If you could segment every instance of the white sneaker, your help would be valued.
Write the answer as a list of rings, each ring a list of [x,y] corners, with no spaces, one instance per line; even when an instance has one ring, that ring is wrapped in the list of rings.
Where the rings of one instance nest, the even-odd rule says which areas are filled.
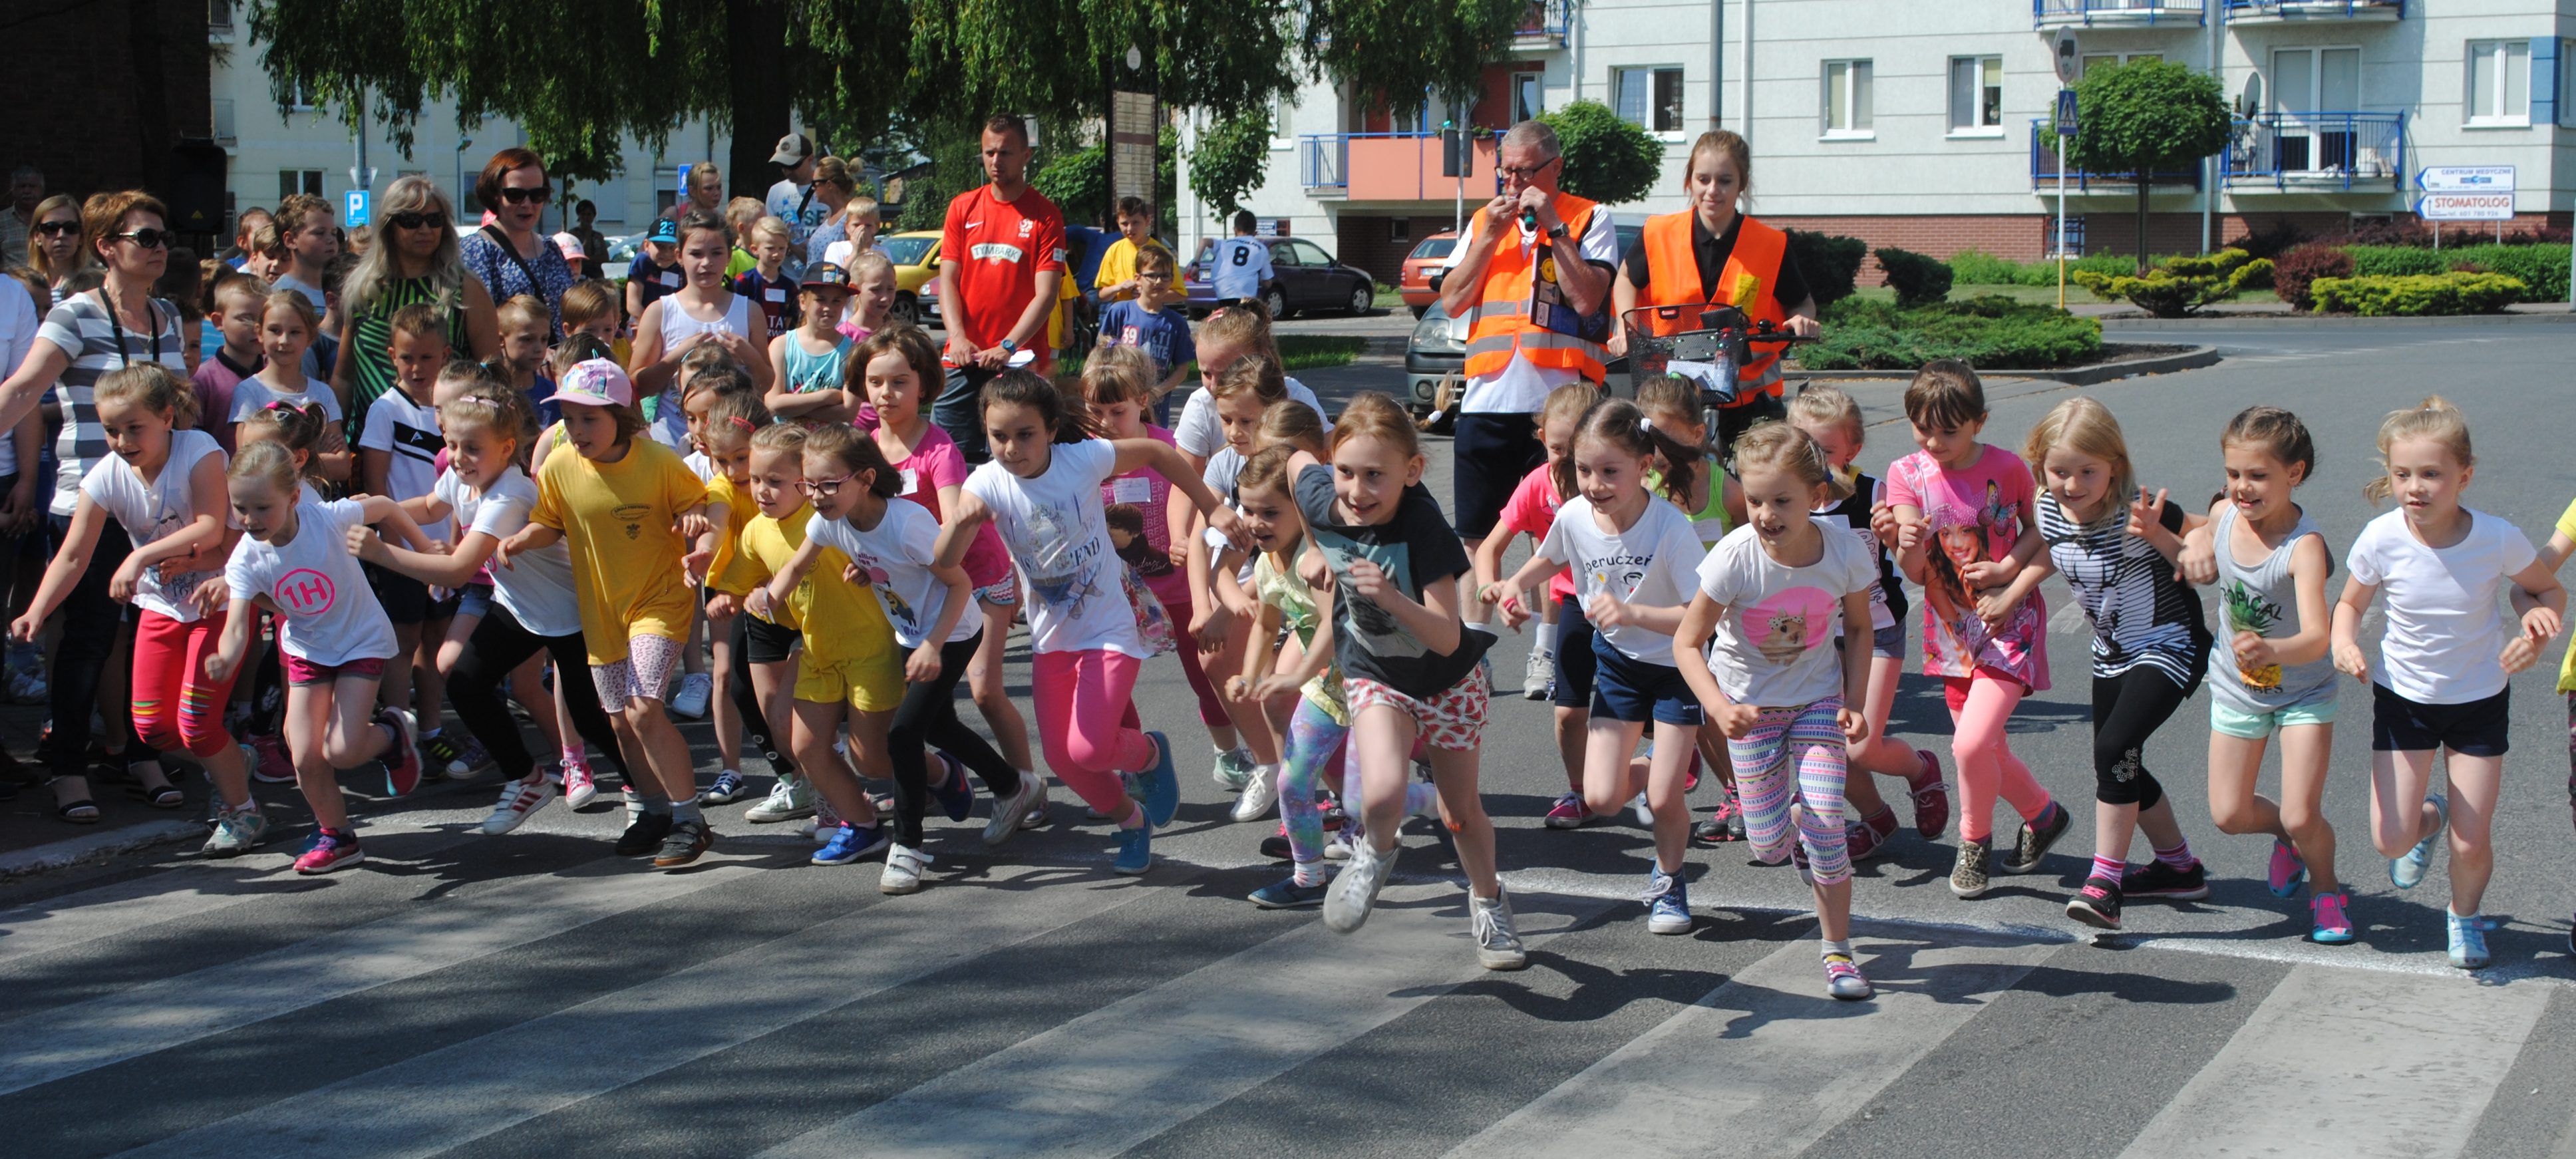
[[[694,719],[703,719],[707,716],[712,693],[712,677],[704,673],[687,673],[682,676],[678,686],[667,705],[673,714]]]
[[[999,846],[1021,829],[1042,823],[1048,804],[1048,793],[1044,780],[1034,774],[1022,774],[1019,789],[1012,797],[995,801],[990,819],[983,832],[983,842],[989,846]],[[1030,821],[1031,817],[1040,818],[1035,822]]]
[[[1527,656],[1522,694],[1523,698],[1530,701],[1543,701],[1548,699],[1553,675],[1553,657],[1551,653],[1532,647]]]
[[[1323,908],[1323,923],[1335,932],[1348,933],[1355,931],[1367,920],[1378,894],[1390,872],[1400,847],[1380,856],[1367,844],[1355,844],[1345,870],[1329,884]]]
[[[782,776],[777,779],[767,798],[744,812],[744,819],[754,823],[769,823],[813,816],[815,812],[814,793],[809,784],[801,778]]]
[[[213,831],[201,849],[201,856],[216,858],[237,856],[250,850],[264,840],[269,824],[254,799],[238,809],[223,809],[218,812]]]
[[[1654,821],[1652,811],[1644,793],[1639,793],[1631,802],[1630,809],[1637,824],[1643,827],[1652,828]]]
[[[511,781],[503,786],[493,810],[482,823],[480,831],[487,835],[502,835],[514,830],[529,816],[554,800],[556,792],[551,782],[541,779],[534,783]]]
[[[1257,821],[1269,813],[1276,798],[1276,778],[1278,770],[1275,766],[1255,766],[1245,783],[1231,813],[1232,819],[1237,822]]]
[[[1517,970],[1527,966],[1527,951],[1519,935],[1507,895],[1500,892],[1490,901],[1476,897],[1470,892],[1471,935],[1476,943],[1479,963],[1488,970]]]
[[[1239,747],[1217,753],[1212,769],[1212,780],[1230,792],[1239,792],[1256,767],[1247,750]]]
[[[881,893],[892,895],[916,894],[922,887],[923,869],[934,860],[928,853],[897,843],[889,844],[880,886]]]

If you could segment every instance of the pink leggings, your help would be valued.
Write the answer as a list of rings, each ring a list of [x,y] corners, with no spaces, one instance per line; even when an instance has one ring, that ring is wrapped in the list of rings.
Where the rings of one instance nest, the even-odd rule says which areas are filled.
[[[1990,840],[1995,799],[1999,793],[2026,820],[2038,817],[2053,800],[2006,744],[2006,726],[2013,710],[2028,691],[2020,682],[1979,674],[1970,678],[1945,678],[1946,699],[1954,719],[1953,757],[1959,773],[1961,796],[1958,831],[1962,840]]]
[[[221,611],[187,623],[147,610],[141,611],[134,642],[131,705],[133,729],[145,743],[164,752],[183,748],[200,759],[218,752],[233,742],[222,723],[233,681],[208,681],[203,670],[204,659],[215,652],[227,618]]]
[[[1033,658],[1033,696],[1045,757],[1054,772],[1090,806],[1114,817],[1124,810],[1125,792],[1116,773],[1147,770],[1157,758],[1153,743],[1144,734],[1130,695],[1142,667],[1139,659],[1104,649],[1036,653]]]

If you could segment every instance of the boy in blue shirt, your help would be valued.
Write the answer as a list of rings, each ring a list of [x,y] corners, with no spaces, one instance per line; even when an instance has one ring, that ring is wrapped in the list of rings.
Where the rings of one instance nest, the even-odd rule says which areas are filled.
[[[1186,300],[1186,293],[1176,282],[1176,263],[1171,253],[1158,247],[1145,247],[1136,254],[1137,298],[1104,305],[1097,337],[1101,348],[1123,345],[1139,347],[1154,358],[1160,375],[1155,405],[1158,426],[1170,426],[1169,395],[1183,380],[1183,368],[1197,359],[1189,321],[1177,305]]]

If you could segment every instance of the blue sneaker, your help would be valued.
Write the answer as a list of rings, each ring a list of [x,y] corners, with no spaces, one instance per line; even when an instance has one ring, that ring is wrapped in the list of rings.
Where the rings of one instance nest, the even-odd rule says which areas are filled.
[[[2398,889],[2410,889],[2420,883],[2428,870],[2433,851],[2447,824],[2447,798],[2440,793],[2428,793],[2426,800],[2435,806],[2440,817],[2437,827],[2404,855],[2390,861],[2389,875],[2392,882]]]
[[[702,805],[720,805],[732,803],[749,795],[745,779],[740,772],[733,770],[723,770],[714,780],[711,786],[700,794],[699,801]]]
[[[1649,905],[1648,928],[1650,933],[1664,935],[1690,933],[1693,923],[1688,901],[1686,884],[1678,875],[1668,874],[1657,867],[1650,871],[1650,883],[1645,899]]]
[[[1249,900],[1257,907],[1265,909],[1279,909],[1317,907],[1322,905],[1329,883],[1321,883],[1311,886],[1299,886],[1292,876],[1249,894]]]
[[[845,865],[884,850],[890,842],[884,825],[864,826],[844,823],[834,832],[829,841],[811,855],[811,863],[817,865]]]
[[[1141,802],[1147,820],[1152,827],[1159,828],[1168,825],[1176,814],[1180,799],[1180,789],[1168,739],[1163,733],[1157,731],[1144,734],[1157,746],[1156,764],[1142,775],[1144,793]]]
[[[945,770],[946,779],[930,791],[948,818],[953,822],[962,822],[970,816],[974,805],[974,792],[962,766],[946,753],[933,750],[930,755],[935,755]]]
[[[2445,914],[2448,933],[2448,961],[2453,967],[2468,970],[2484,969],[2491,962],[2484,935],[2487,923],[2479,916],[2463,917],[2451,914],[2446,910]]]
[[[1113,861],[1113,872],[1124,875],[1140,875],[1148,871],[1152,862],[1150,847],[1150,826],[1140,825],[1118,831],[1118,851]]]

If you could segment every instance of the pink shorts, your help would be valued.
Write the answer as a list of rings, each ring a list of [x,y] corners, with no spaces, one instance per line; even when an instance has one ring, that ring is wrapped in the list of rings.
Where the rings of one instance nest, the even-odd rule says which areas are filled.
[[[285,682],[291,686],[308,686],[330,684],[345,676],[381,680],[387,663],[387,658],[366,658],[351,660],[338,665],[319,665],[284,652],[281,657]]]
[[[624,711],[632,700],[663,701],[669,673],[683,650],[682,642],[646,633],[638,633],[628,638],[629,657],[608,664],[591,666],[593,681],[603,708],[611,713]]]
[[[1416,699],[1379,682],[1355,676],[1346,680],[1345,689],[1351,719],[1356,723],[1362,712],[1372,705],[1386,705],[1406,714],[1416,722],[1424,745],[1453,752],[1477,749],[1489,706],[1490,692],[1484,668],[1480,665],[1457,684],[1429,700]]]

